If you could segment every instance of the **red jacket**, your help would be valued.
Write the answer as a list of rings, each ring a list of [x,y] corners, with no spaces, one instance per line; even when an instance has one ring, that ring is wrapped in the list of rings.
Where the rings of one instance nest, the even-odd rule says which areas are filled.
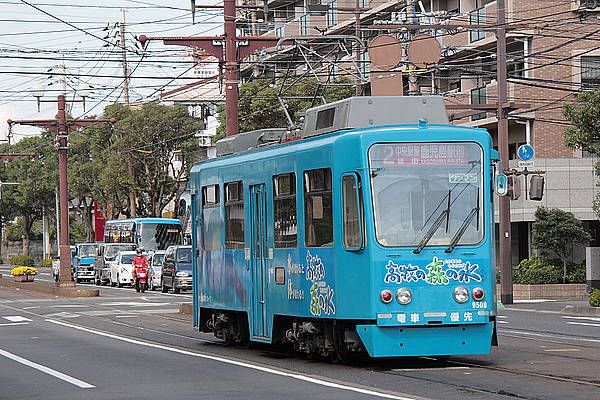
[[[132,260],[132,264],[134,268],[138,266],[148,266],[148,262],[146,257],[143,255],[136,255]]]

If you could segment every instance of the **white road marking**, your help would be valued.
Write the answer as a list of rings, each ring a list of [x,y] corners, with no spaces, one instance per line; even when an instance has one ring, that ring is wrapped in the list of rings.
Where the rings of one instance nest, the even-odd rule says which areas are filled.
[[[497,318],[502,319],[506,319],[507,317],[508,316],[504,316],[498,315]]]
[[[285,372],[271,367],[266,367],[244,362],[233,360],[227,358],[205,354],[188,351],[163,345],[145,342],[117,335],[99,331],[92,329],[74,325],[60,321],[49,319],[45,321],[52,323],[75,329],[126,342],[148,347],[164,350],[189,356],[202,358],[260,371],[275,375],[283,376],[328,387],[350,391],[364,394],[376,397],[400,400],[415,400],[415,397],[404,397],[362,388],[331,382],[296,373]]]
[[[103,303],[99,305],[102,306],[128,306],[145,307],[160,306],[171,305],[171,303],[167,303],[145,302],[113,302],[111,303]]]
[[[600,318],[594,317],[573,316],[572,316],[560,316],[563,318],[568,319],[587,320],[596,321],[600,322]]]
[[[23,325],[27,325],[30,323],[26,322],[18,322],[14,323],[10,323],[0,324],[0,327],[5,326],[10,326]]]
[[[85,389],[94,388],[95,386],[85,382],[52,369],[28,360],[13,354],[0,349],[0,355],[6,357],[22,364],[38,370],[45,373],[72,384]]]
[[[431,371],[435,371],[458,370],[469,369],[472,367],[462,366],[458,366],[454,367],[450,367],[428,368],[405,368],[391,369],[391,371],[402,372],[410,372]]]
[[[600,324],[596,324],[580,322],[573,322],[569,321],[565,323],[567,324],[574,325],[589,326],[600,327]]]
[[[76,318],[81,316],[78,314],[71,313],[67,312],[59,312],[61,313],[56,313],[44,315],[47,317],[64,318]]]
[[[510,322],[504,321],[502,321],[498,320],[497,323],[500,324],[507,324]]]
[[[20,316],[8,316],[4,317],[1,317],[9,321],[14,322],[30,322],[33,320]]]
[[[573,341],[580,341],[587,342],[600,343],[600,340],[594,339],[578,338],[570,336],[556,335],[551,335],[526,332],[519,331],[505,330],[507,331],[502,330],[501,333],[519,334],[520,335],[533,336],[549,338],[556,339],[561,339]]]

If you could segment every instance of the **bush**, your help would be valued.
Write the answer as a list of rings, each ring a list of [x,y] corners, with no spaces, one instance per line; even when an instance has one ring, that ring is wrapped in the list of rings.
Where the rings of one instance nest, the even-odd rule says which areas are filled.
[[[592,293],[590,294],[589,299],[590,306],[596,307],[600,307],[600,290],[596,289],[593,289]]]
[[[515,284],[537,284],[562,283],[562,270],[560,266],[555,265],[548,259],[541,257],[534,257],[521,261],[514,271],[513,280]]]
[[[10,265],[27,266],[32,267],[34,264],[34,260],[32,256],[24,255],[17,255],[19,256],[15,256],[10,259]]]
[[[563,268],[561,259],[548,259],[544,257],[531,257],[533,258],[522,260],[514,271],[513,280],[515,284],[562,284],[562,278]],[[568,262],[567,267],[567,283],[586,283],[586,273],[585,264],[577,264],[573,262]]]
[[[39,266],[41,268],[51,268],[52,266],[52,259],[44,259],[40,261]]]
[[[4,264],[4,261],[2,257],[0,257],[0,264]]]

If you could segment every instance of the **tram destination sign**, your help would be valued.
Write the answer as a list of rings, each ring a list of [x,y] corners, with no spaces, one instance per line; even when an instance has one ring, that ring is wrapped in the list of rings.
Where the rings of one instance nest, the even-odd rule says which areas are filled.
[[[379,154],[374,155],[376,159],[382,160],[383,166],[421,166],[460,165],[464,165],[468,164],[468,158],[466,146],[461,144],[437,144],[433,143],[417,144],[414,143],[410,144],[391,144],[378,147]]]

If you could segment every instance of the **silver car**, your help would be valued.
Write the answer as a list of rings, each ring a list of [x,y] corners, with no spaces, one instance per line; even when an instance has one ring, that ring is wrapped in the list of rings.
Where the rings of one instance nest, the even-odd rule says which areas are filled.
[[[155,290],[156,288],[160,288],[161,284],[161,270],[163,259],[166,251],[156,251],[151,254],[149,261],[150,266],[152,270],[151,277],[149,284],[149,290]]]

